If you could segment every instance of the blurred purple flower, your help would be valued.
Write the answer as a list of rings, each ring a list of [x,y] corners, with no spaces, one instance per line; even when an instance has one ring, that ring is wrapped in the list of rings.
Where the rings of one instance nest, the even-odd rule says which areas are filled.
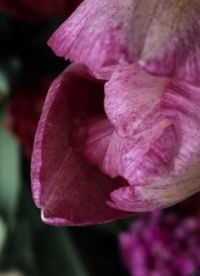
[[[163,213],[159,211],[154,212],[154,213],[141,216],[132,226],[130,232],[122,233],[119,237],[120,246],[125,267],[127,268],[132,276],[178,276],[176,275],[187,276],[194,275],[200,268],[200,240],[199,231],[200,229],[198,220],[194,217],[179,217],[174,213]]]

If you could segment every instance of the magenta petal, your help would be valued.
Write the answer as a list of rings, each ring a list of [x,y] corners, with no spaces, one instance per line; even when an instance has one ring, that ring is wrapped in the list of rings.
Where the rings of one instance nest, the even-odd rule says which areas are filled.
[[[130,137],[138,133],[152,128],[156,121],[162,120],[162,115],[160,111],[160,100],[165,88],[170,81],[166,78],[162,78],[149,75],[139,66],[132,65],[130,66],[117,67],[117,68],[112,75],[111,79],[105,84],[105,111],[114,126],[119,134],[124,137]]]
[[[110,81],[107,82],[105,88],[105,110],[108,116],[115,128],[119,136],[123,137],[123,147],[121,151],[122,175],[132,186],[139,183],[145,183],[150,176],[155,175],[167,174],[173,163],[174,151],[176,143],[176,138],[175,131],[170,120],[164,116],[161,111],[161,99],[169,80],[165,78],[160,78],[149,75],[142,69],[137,66],[126,66],[128,67],[118,68],[113,74]]]
[[[95,167],[88,164],[82,160],[70,145],[69,140],[70,113],[68,107],[68,94],[73,93],[73,90],[81,89],[83,93],[90,88],[90,80],[81,83],[81,78],[87,78],[87,73],[83,66],[72,65],[54,81],[49,91],[37,131],[35,139],[32,161],[32,185],[33,195],[36,205],[42,209],[42,217],[45,222],[55,225],[82,225],[106,222],[124,217],[130,215],[128,213],[113,209],[106,205],[110,193],[115,189],[123,185],[120,181],[114,180],[103,174]]]
[[[124,187],[117,190],[111,193],[111,200],[107,203],[114,208],[120,209],[125,211],[134,212],[140,212],[155,211],[153,210],[169,207],[191,196],[196,193],[200,190],[200,169],[199,171],[200,163],[200,157],[194,166],[194,164],[190,167],[185,169],[182,173],[175,177],[163,178],[158,178],[154,180],[155,181],[144,186],[136,186]]]
[[[126,0],[122,1],[118,0],[85,0],[72,15],[69,19],[65,21],[49,40],[49,44],[53,49],[57,55],[62,56],[73,61],[86,65],[95,71],[102,67],[115,64],[129,64],[139,61],[140,64],[150,72],[157,75],[161,75],[174,76],[180,79],[195,83],[200,83],[200,21],[199,17],[200,9],[200,2],[197,0],[178,0],[174,1],[156,0]]]
[[[49,40],[49,44],[57,55],[61,56],[81,64],[83,63],[93,70],[99,69],[100,67],[118,63],[122,64],[132,62],[135,56],[132,33],[132,22],[131,20],[133,16],[134,5],[132,0],[119,1],[102,0],[85,0],[76,10],[69,19],[65,21]]]
[[[179,174],[183,169],[188,168],[194,164],[198,162],[198,158],[200,154],[200,134],[199,130],[200,120],[200,88],[196,86],[190,85],[188,83],[179,81],[173,81],[167,88],[162,98],[161,110],[163,115],[171,120],[173,124],[176,129],[177,140],[179,145],[179,149],[174,160],[174,174]]]

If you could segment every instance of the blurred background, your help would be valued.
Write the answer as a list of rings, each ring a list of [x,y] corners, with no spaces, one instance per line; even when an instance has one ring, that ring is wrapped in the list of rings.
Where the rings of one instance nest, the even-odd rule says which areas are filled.
[[[95,276],[119,275],[146,276],[179,276],[200,275],[199,194],[192,198],[174,207],[161,212],[155,212],[151,214],[145,214],[113,223],[88,227],[58,228],[46,225],[41,222],[39,210],[34,206],[31,195],[30,172],[30,160],[34,135],[48,88],[52,81],[69,63],[55,56],[49,48],[46,43],[52,33],[72,12],[80,1],[61,0],[51,1],[47,0],[5,1],[0,0],[0,159],[0,276],[6,275],[15,276]]]

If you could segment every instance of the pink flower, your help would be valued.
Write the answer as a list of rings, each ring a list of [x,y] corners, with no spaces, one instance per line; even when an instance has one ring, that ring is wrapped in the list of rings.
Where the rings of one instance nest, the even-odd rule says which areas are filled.
[[[198,275],[200,258],[200,249],[199,226],[198,219],[194,216],[178,218],[176,214],[172,213],[167,213],[155,212],[150,214],[141,216],[132,226],[129,232],[120,234],[119,240],[124,264],[132,276],[173,276],[177,275],[186,276]]]
[[[36,134],[32,162],[33,197],[38,208],[42,209],[42,219],[49,224],[58,225],[84,225],[105,222],[128,216],[136,212],[150,211],[172,205],[184,199],[200,190],[199,180],[200,176],[200,134],[199,130],[200,118],[200,88],[182,81],[150,75],[137,65],[116,66],[100,74],[104,80],[97,80],[85,66],[73,64],[56,79],[50,88]]]
[[[6,12],[10,15],[19,17],[23,19],[30,20],[37,20],[46,17],[54,17],[65,16],[69,14],[80,2],[79,0],[68,1],[64,0],[41,0],[43,1],[37,0],[0,0],[0,11]]]
[[[200,89],[199,85],[200,61],[200,23],[199,19],[200,5],[198,0],[157,1],[117,0],[85,0],[70,17],[55,33],[49,40],[49,44],[57,54],[75,62],[55,80],[50,89],[36,134],[32,163],[33,196],[37,206],[42,209],[42,217],[45,222],[57,225],[83,225],[104,222],[124,217],[137,212],[151,211],[175,204],[200,190],[200,133],[198,128],[200,121]]]

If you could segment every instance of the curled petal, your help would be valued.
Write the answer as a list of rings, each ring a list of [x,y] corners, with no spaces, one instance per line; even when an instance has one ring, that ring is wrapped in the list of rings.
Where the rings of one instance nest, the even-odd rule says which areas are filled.
[[[171,167],[169,167],[168,174],[160,175],[158,173],[149,175],[146,179],[145,185],[138,184],[136,180],[134,185],[127,187],[123,187],[111,193],[112,202],[109,203],[110,206],[126,211],[143,212],[168,207],[181,201],[194,194],[200,190],[200,135],[199,131],[200,117],[200,88],[193,86],[186,83],[174,81],[167,86],[161,100],[161,113],[171,121],[172,125],[165,129],[165,132],[153,146],[154,154],[160,151],[159,146],[163,149],[167,146],[167,152],[164,156],[164,160],[171,163]],[[157,170],[159,166],[156,163],[155,157],[159,156],[163,158],[164,151],[162,150],[161,154],[153,156],[150,150],[144,157],[138,171],[141,178],[141,173],[146,174],[151,168]],[[175,147],[175,149],[169,147],[172,140]],[[129,154],[133,159],[134,149]],[[167,155],[171,152],[173,154],[171,157]],[[163,137],[168,138],[162,141]]]
[[[184,79],[193,83],[200,83],[200,21],[199,17],[200,9],[200,4],[199,0],[178,0],[174,1],[156,0],[101,0],[85,0],[69,19],[56,31],[49,41],[49,45],[52,47],[56,54],[72,60],[78,63],[82,63],[86,65],[94,71],[98,71],[102,67],[117,64],[129,64],[137,61],[150,72],[157,75],[161,75],[174,76],[180,79]]]
[[[174,156],[174,148],[176,144],[174,128],[170,126],[171,122],[162,115],[160,108],[160,103],[161,97],[168,80],[150,76],[140,68],[133,66],[123,67],[123,71],[120,67],[114,71],[112,78],[106,84],[104,105],[108,118],[103,113],[100,117],[97,113],[82,119],[80,117],[80,113],[76,112],[72,118],[80,123],[72,128],[72,140],[76,142],[74,146],[89,162],[96,165],[106,174],[113,178],[119,176],[123,177],[131,184],[140,182],[145,183],[148,178],[155,174],[167,174]],[[73,92],[75,106],[78,105],[78,100],[81,96]],[[134,74],[133,78],[130,77]],[[113,123],[111,124],[108,119]]]
[[[189,168],[185,169],[181,174],[175,177],[164,178],[166,179],[160,178],[156,179],[153,183],[148,183],[148,185],[142,186],[135,186],[125,187],[111,193],[111,197],[112,201],[107,203],[112,207],[126,211],[143,212],[152,211],[158,209],[165,208],[173,205],[191,196],[200,190],[200,158],[197,163]]]
[[[173,81],[166,89],[161,101],[161,110],[163,115],[171,120],[176,130],[177,141],[179,145],[178,151],[174,160],[174,174],[179,174],[181,170],[191,166],[192,162],[198,162],[194,160],[196,160],[200,152],[200,134],[199,130],[200,120],[200,88],[196,86],[190,85],[188,83],[179,81]]]
[[[176,146],[176,134],[171,121],[162,114],[160,106],[162,95],[170,80],[164,78],[160,78],[149,75],[142,69],[137,66],[126,66],[128,67],[118,68],[113,74],[110,80],[106,83],[105,90],[105,110],[120,137],[123,137],[124,144],[121,153],[122,175],[130,184],[139,183],[145,183],[148,178],[155,174],[166,174],[172,165],[174,156],[174,150]]]
[[[118,67],[112,75],[111,79],[105,84],[105,102],[104,100],[105,111],[107,115],[116,129],[120,136],[126,137],[130,137],[133,135],[143,131],[147,131],[147,129],[151,129],[155,122],[161,119],[160,104],[160,100],[165,88],[170,81],[166,78],[161,78],[149,75],[141,67],[133,65],[133,66]]]
[[[57,55],[62,56],[78,63],[83,63],[93,70],[99,69],[103,66],[112,65],[118,63],[126,63],[133,62],[135,54],[134,51],[136,50],[133,45],[132,28],[132,20],[135,3],[131,0],[123,0],[125,1],[115,0],[110,1],[106,0],[99,1],[87,0],[81,4],[68,20],[64,22],[61,26],[53,35],[49,40],[49,44],[53,49]]]
[[[87,95],[87,91],[94,88],[94,84],[88,78],[87,70],[81,66],[72,65],[54,81],[49,91],[37,131],[34,146],[34,151],[32,159],[32,187],[33,195],[36,205],[42,209],[42,219],[49,224],[58,225],[82,225],[98,223],[109,221],[130,215],[131,214],[122,211],[116,210],[106,205],[110,192],[119,187],[123,186],[124,182],[119,179],[114,180],[103,174],[94,166],[88,164],[75,152],[71,146],[69,137],[70,135],[71,115],[74,111],[69,108],[69,99],[68,95],[78,89]],[[93,113],[93,108],[88,107],[87,113]],[[81,113],[81,105],[77,108]]]
[[[139,60],[139,63],[151,73],[159,75],[163,75],[172,76],[194,84],[200,84],[200,80],[199,76],[200,72],[200,20],[199,16],[200,10],[200,2],[197,0],[179,0],[170,2],[162,1],[152,1],[157,3],[155,15],[152,19]]]

